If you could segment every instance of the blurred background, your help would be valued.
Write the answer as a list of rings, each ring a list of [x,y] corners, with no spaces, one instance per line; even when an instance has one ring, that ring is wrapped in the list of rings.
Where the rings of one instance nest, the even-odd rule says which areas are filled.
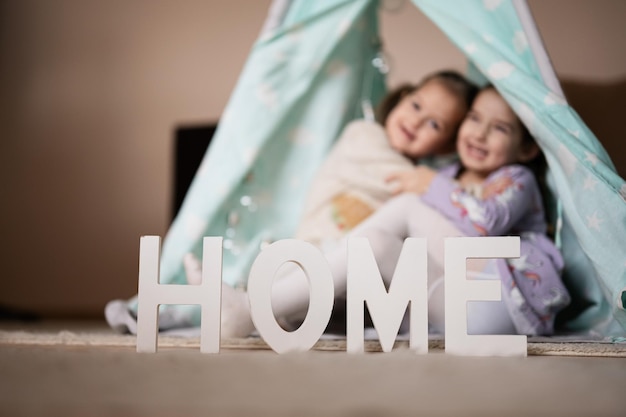
[[[46,317],[102,317],[104,304],[113,298],[128,298],[137,292],[139,237],[150,234],[164,236],[171,221],[174,186],[174,135],[179,126],[216,124],[263,23],[271,0],[0,0],[0,292],[0,308],[6,318],[7,313],[28,313]],[[625,140],[626,85],[626,0],[529,0],[529,4],[568,99],[610,153],[622,177],[626,175],[626,154],[621,143]],[[381,16],[382,37],[392,67],[388,80],[390,87],[404,81],[416,81],[428,72],[443,68],[465,69],[465,60],[447,38],[408,1],[387,1]]]

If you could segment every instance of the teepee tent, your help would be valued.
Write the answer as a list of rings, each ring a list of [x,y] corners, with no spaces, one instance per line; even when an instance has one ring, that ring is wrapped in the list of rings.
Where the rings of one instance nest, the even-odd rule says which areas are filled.
[[[265,243],[293,235],[309,181],[346,122],[371,115],[371,109],[384,92],[385,62],[381,54],[377,23],[379,3],[375,0],[274,1],[263,32],[253,48],[207,152],[178,215],[164,240],[161,262],[161,283],[184,283],[182,260],[187,251],[200,255],[202,236],[224,236],[224,280],[231,285],[245,285],[249,266]],[[536,138],[548,160],[550,184],[555,197],[558,216],[557,243],[561,246],[567,266],[563,276],[575,299],[581,300],[562,325],[565,330],[608,336],[626,335],[626,246],[626,185],[598,140],[566,102],[525,0],[412,0],[415,5],[436,24],[465,55],[473,72],[496,86]],[[186,323],[199,323],[198,306],[166,306]],[[136,301],[131,299],[130,306],[136,309]]]

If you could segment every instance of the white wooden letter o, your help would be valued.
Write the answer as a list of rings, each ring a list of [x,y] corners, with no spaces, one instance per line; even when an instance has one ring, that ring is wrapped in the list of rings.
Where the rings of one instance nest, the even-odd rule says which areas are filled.
[[[319,249],[309,243],[293,239],[285,239],[273,243],[261,251],[251,267],[247,289],[250,303],[251,315],[254,325],[261,336],[275,352],[282,353],[292,351],[305,351],[311,349],[323,333],[330,319],[334,302],[334,289],[333,280],[328,263]],[[309,284],[310,301],[307,316],[299,328],[291,332],[284,330],[277,322],[272,309],[272,288],[275,276],[280,267],[287,262],[292,262],[298,265],[305,274]]]

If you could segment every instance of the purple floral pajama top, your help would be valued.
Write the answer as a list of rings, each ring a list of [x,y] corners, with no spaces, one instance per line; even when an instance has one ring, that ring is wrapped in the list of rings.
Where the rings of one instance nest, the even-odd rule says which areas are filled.
[[[546,233],[547,227],[540,191],[533,174],[528,168],[520,165],[512,165],[504,167],[491,174],[479,189],[467,190],[454,180],[461,168],[459,164],[454,164],[439,171],[422,199],[425,203],[438,210],[468,236],[488,236],[519,235],[521,239],[521,256],[517,259],[496,259],[501,281],[505,289],[504,298],[509,312],[519,334],[545,335],[554,333],[555,314],[570,303],[570,296],[561,279],[563,260],[559,251]],[[490,187],[492,191],[483,199],[482,194]]]

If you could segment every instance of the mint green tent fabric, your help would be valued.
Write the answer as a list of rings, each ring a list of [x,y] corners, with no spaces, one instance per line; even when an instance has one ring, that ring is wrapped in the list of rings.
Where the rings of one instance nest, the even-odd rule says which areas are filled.
[[[180,211],[163,241],[160,278],[162,284],[185,284],[182,260],[185,253],[192,252],[201,257],[202,236],[224,236],[223,280],[232,285],[245,285],[249,267],[263,244],[293,235],[309,182],[343,127],[351,120],[362,117],[362,101],[370,101],[375,104],[384,94],[385,84],[384,75],[372,62],[380,52],[377,3],[370,0],[326,0],[322,2],[300,1],[291,3],[281,23],[261,35],[253,47],[236,87],[220,120],[217,131],[186,196]],[[199,324],[199,306],[161,306],[185,322]],[[130,301],[131,308],[136,309],[136,298]]]
[[[199,256],[202,236],[224,236],[224,280],[231,285],[245,285],[248,267],[264,243],[292,235],[298,218],[308,183],[341,129],[349,120],[360,116],[360,103],[364,99],[376,102],[383,90],[383,77],[370,63],[379,51],[377,20],[378,2],[374,0],[293,0],[276,28],[257,41],[222,118],[212,144],[192,184],[181,210],[164,241],[161,264],[161,283],[184,283],[181,258],[190,251]],[[412,0],[435,23],[468,58],[470,65],[499,90],[535,135],[549,162],[553,190],[560,203],[558,238],[566,261],[565,281],[577,300],[563,323],[564,329],[605,336],[626,334],[626,312],[623,305],[626,282],[626,183],[617,174],[607,154],[597,140],[559,93],[548,88],[511,0]],[[175,306],[180,316],[198,324],[198,307]]]
[[[624,334],[626,327],[626,312],[623,305],[623,292],[626,286],[626,183],[618,175],[605,150],[576,113],[557,92],[549,90],[543,79],[512,0],[457,1],[412,0],[437,25],[480,71],[505,97],[536,138],[548,160],[554,193],[558,197],[562,211],[559,223],[559,240],[566,263],[564,279],[578,301],[563,327],[573,331],[587,331],[601,335]]]

